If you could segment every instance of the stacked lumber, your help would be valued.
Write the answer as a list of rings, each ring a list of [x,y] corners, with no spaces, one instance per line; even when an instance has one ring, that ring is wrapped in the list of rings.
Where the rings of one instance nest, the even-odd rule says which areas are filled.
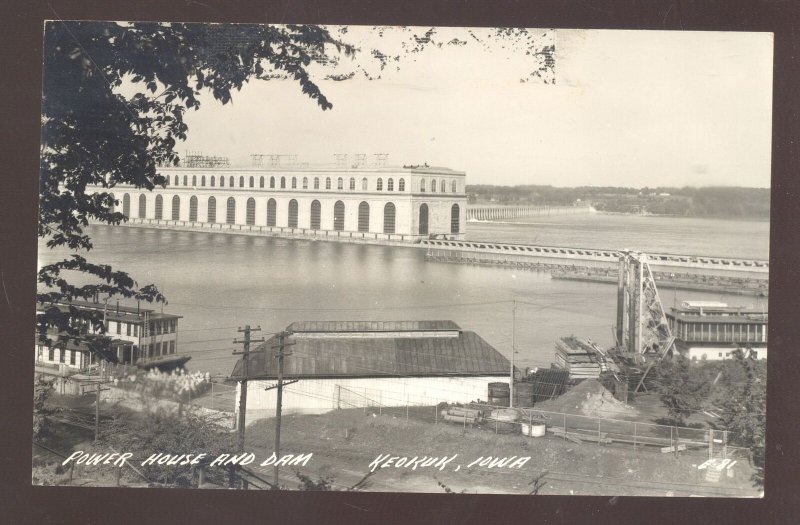
[[[473,425],[480,419],[481,411],[477,409],[472,409],[464,407],[451,407],[442,411],[442,418],[446,421],[462,424],[462,425],[467,424]]]
[[[574,337],[563,337],[556,342],[556,348],[554,365],[559,368],[569,371],[569,375],[570,379],[574,379],[599,378],[602,368],[602,356],[587,343]]]

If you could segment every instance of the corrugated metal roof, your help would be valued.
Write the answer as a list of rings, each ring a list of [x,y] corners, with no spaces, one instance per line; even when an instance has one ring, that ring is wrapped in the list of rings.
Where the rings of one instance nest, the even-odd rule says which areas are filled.
[[[377,332],[400,331],[449,331],[460,330],[459,326],[451,320],[424,320],[422,321],[300,321],[294,322],[287,327],[288,331],[297,333],[306,332]]]
[[[461,331],[458,337],[428,337],[412,338],[408,337],[367,339],[361,338],[288,338],[297,344],[286,348],[293,354],[284,358],[284,378],[358,377],[445,376],[503,375],[509,373],[510,362],[473,331]],[[277,378],[278,360],[274,358],[274,351],[270,351],[268,359],[264,350],[278,341],[274,336],[250,354],[248,378]],[[242,376],[242,359],[236,363],[231,375],[234,379]]]

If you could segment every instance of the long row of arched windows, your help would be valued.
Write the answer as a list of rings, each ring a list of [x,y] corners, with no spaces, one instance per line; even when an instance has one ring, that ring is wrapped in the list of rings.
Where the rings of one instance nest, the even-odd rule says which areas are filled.
[[[311,179],[304,177],[300,180],[295,176],[288,179],[284,176],[277,178],[273,175],[267,180],[264,176],[260,176],[256,182],[255,176],[241,176],[237,178],[233,176],[203,176],[192,175],[191,180],[187,174],[182,177],[175,175],[173,179],[175,187],[181,185],[189,187],[199,187],[215,187],[226,187],[255,188],[258,181],[258,188],[265,188],[266,183],[270,189],[287,189],[287,183],[289,189],[310,189],[319,190],[323,183],[326,190],[332,190],[334,181],[330,176],[322,180],[318,177]],[[448,181],[444,179],[432,179],[419,179],[419,192],[427,191],[444,193],[448,192]],[[380,177],[375,180],[375,191],[387,191],[395,191],[395,181],[392,177],[385,180]],[[449,188],[451,193],[457,193],[458,188],[457,179],[449,180]],[[406,191],[405,179],[401,178],[397,180],[397,191],[402,192]],[[335,180],[337,190],[345,190],[345,179],[340,177]],[[347,186],[350,191],[355,191],[357,186],[356,178],[350,177]],[[361,181],[361,191],[369,191],[369,181],[365,176]]]
[[[396,213],[396,206],[390,202],[384,205],[383,232],[389,234],[395,233]],[[357,232],[370,232],[370,205],[363,200],[358,207],[358,219]],[[333,226],[334,231],[344,231],[345,217],[345,204],[339,200],[334,203]],[[321,203],[317,200],[313,200],[310,207],[310,229],[321,230]],[[425,235],[429,233],[429,212],[428,205],[423,203],[419,209],[419,234]],[[292,198],[288,204],[288,214],[287,227],[298,228],[298,201]],[[251,197],[246,200],[245,221],[246,225],[256,225],[256,200]],[[225,203],[225,224],[235,224],[236,216],[236,200],[229,196]],[[271,197],[267,202],[267,226],[277,226],[277,201]],[[454,203],[451,208],[451,233],[457,234],[460,230],[460,206]],[[213,195],[208,199],[207,223],[217,223],[217,199]],[[198,222],[198,198],[192,195],[189,200],[189,222]],[[175,194],[172,198],[171,220],[180,220],[181,197]],[[138,205],[138,218],[147,218],[147,202],[145,194],[140,194]],[[154,219],[163,220],[163,196],[157,195],[155,201]],[[123,197],[123,214],[130,217],[131,196],[126,193]]]

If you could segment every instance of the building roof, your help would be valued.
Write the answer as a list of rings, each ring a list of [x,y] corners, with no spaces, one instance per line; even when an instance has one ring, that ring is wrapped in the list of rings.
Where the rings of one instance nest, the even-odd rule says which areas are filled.
[[[292,354],[284,358],[284,377],[288,379],[354,377],[414,377],[508,375],[510,367],[509,361],[478,335],[469,331],[460,331],[454,337],[382,337],[378,338],[350,337],[291,337],[287,340],[296,344],[285,348]],[[277,377],[278,360],[274,358],[275,350],[271,348],[278,340],[274,336],[250,354],[248,379],[273,379]],[[239,380],[242,376],[242,358],[236,364],[230,376]]]
[[[331,332],[341,333],[346,332],[387,332],[410,331],[459,331],[460,327],[452,321],[446,320],[439,321],[433,320],[421,321],[299,321],[291,323],[286,329],[291,332],[304,332],[308,333]]]
[[[66,313],[70,305],[78,309],[93,310],[101,312],[105,309],[106,311],[107,320],[134,323],[144,322],[145,312],[149,321],[179,319],[183,317],[181,316],[157,311],[153,309],[119,305],[112,303],[108,304],[77,300],[67,303],[53,303],[51,304],[39,302],[37,306],[40,310],[53,306],[57,307]]]
[[[695,311],[687,311],[680,309],[673,308],[665,315],[684,323],[720,323],[739,324],[768,323],[768,313],[760,310],[744,310],[740,309],[733,311],[728,311],[722,312],[718,310],[706,314],[700,315]]]

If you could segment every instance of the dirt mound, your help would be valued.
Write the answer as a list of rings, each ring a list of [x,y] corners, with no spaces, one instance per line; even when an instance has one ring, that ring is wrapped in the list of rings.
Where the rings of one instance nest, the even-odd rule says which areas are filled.
[[[614,398],[612,393],[603,386],[599,381],[592,379],[586,379],[557,398],[535,404],[536,409],[598,417],[612,418],[619,417],[634,417],[638,415],[636,409]]]

